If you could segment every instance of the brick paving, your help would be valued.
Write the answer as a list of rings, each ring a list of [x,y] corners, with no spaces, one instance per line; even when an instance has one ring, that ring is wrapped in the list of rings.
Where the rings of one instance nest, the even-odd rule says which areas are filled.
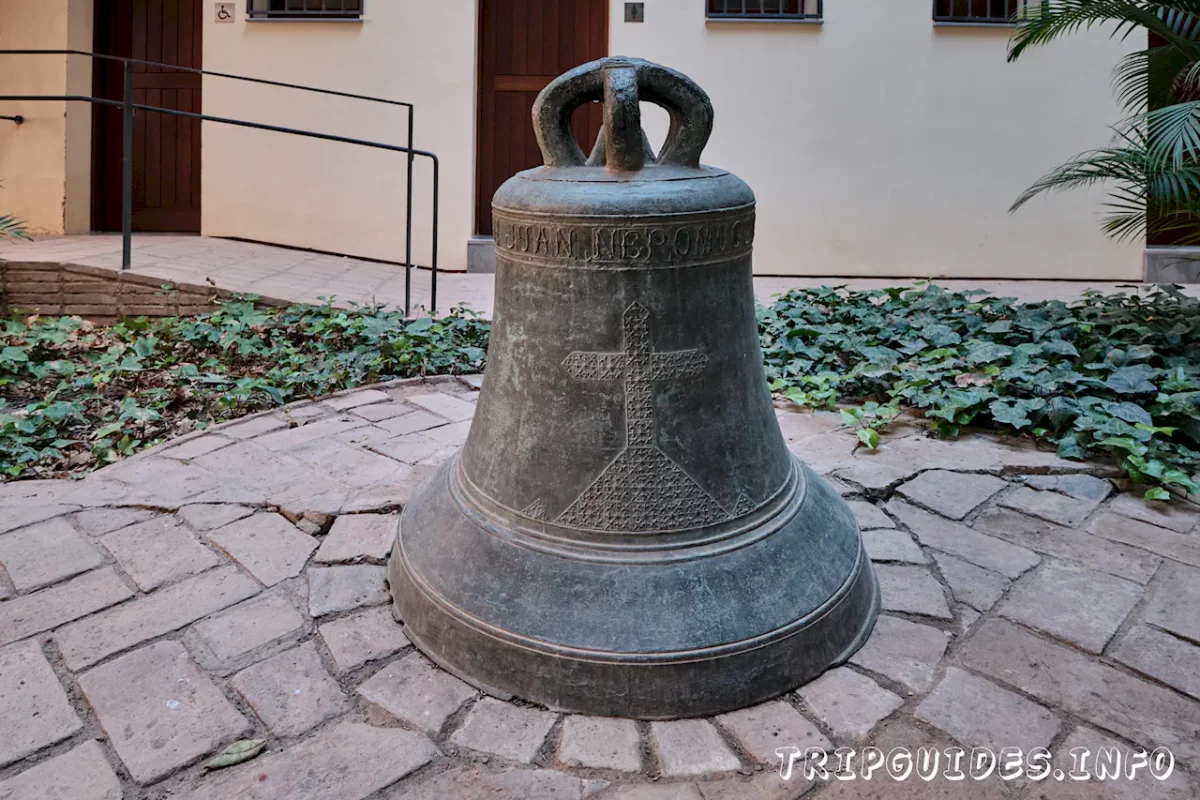
[[[36,481],[0,485],[0,684],[0,798],[338,800],[517,798],[763,800],[966,796],[1000,800],[1200,797],[1200,505],[1146,505],[1102,465],[1063,461],[1025,445],[978,434],[940,442],[916,427],[899,427],[876,454],[862,450],[836,414],[778,411],[790,448],[827,476],[850,501],[881,580],[885,610],[870,640],[850,661],[782,698],[709,719],[647,723],[565,715],[549,709],[489,697],[424,659],[391,616],[384,567],[398,512],[415,486],[463,440],[479,381],[435,379],[367,388],[238,421],[108,467],[77,483]],[[954,796],[947,784],[781,780],[775,749],[793,747],[1044,746],[1066,763],[1071,746],[1170,747],[1177,769],[1169,782],[1094,785],[987,781]],[[236,739],[266,738],[267,749],[248,764],[207,772],[203,763]]]

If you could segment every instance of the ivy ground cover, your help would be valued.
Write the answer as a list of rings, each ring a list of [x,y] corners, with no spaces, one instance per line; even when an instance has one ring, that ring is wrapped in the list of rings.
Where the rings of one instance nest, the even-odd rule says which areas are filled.
[[[1031,435],[1068,459],[1111,454],[1135,482],[1147,483],[1149,499],[1168,499],[1167,487],[1200,494],[1193,477],[1200,466],[1200,301],[1167,286],[1140,293],[1106,295],[1089,293],[1072,305],[1057,301],[1022,304],[982,292],[949,292],[932,285],[861,292],[832,287],[791,291],[758,312],[763,348],[772,390],[802,407],[858,403],[842,413],[856,427],[865,447],[876,447],[885,424],[906,410],[925,417],[941,435],[954,436],[967,425]]]
[[[183,318],[134,318],[103,328],[70,316],[5,320],[0,335],[0,478],[51,477],[88,471],[170,437],[287,402],[394,378],[481,371],[490,324],[462,308],[443,318],[405,320],[403,313],[380,307],[341,309],[329,305],[258,309],[252,298],[240,298],[217,307],[212,314]]]
[[[1169,286],[1139,294],[1087,294],[1078,303],[1022,303],[977,292],[953,292],[919,284],[907,289],[855,291],[835,287],[795,290],[758,310],[766,370],[774,393],[804,407],[840,407],[866,447],[877,447],[889,421],[902,413],[924,417],[939,435],[954,436],[967,426],[989,427],[1034,438],[1066,458],[1114,457],[1133,479],[1146,483],[1150,498],[1166,499],[1167,488],[1198,493],[1194,478],[1200,463],[1200,302]],[[101,328],[71,317],[9,319],[0,333],[0,478],[47,477],[87,471],[170,437],[287,402],[399,377],[481,371],[490,324],[461,307],[442,319],[405,320],[401,313],[380,307],[341,309],[328,305],[264,310],[242,297],[199,317],[150,320],[140,318]]]

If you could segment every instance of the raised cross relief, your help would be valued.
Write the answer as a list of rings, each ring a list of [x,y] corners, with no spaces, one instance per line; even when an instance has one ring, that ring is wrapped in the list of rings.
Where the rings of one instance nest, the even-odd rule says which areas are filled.
[[[562,363],[572,378],[593,381],[623,381],[626,410],[626,441],[624,449],[601,472],[595,480],[555,521],[560,524],[587,529],[620,532],[638,532],[685,529],[710,524],[729,518],[730,514],[705,490],[657,447],[653,381],[690,378],[700,375],[709,363],[706,355],[697,349],[668,352],[651,351],[647,309],[635,302],[623,314],[623,348],[621,352],[572,352]]]

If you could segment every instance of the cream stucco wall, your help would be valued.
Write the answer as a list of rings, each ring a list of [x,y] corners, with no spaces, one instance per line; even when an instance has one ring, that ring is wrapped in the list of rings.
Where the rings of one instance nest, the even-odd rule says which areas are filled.
[[[1110,69],[1136,42],[1114,42],[1103,32],[1075,35],[1009,64],[1004,60],[1008,30],[933,26],[928,0],[825,0],[825,24],[706,22],[699,0],[645,0],[645,23],[624,24],[622,1],[611,4],[611,53],[648,58],[687,73],[708,91],[716,108],[715,130],[704,161],[734,170],[754,187],[760,205],[754,269],[761,274],[997,277],[1121,279],[1141,277],[1141,244],[1113,244],[1100,234],[1098,220],[1103,193],[1073,192],[1037,200],[1011,216],[1007,209],[1020,192],[1047,170],[1079,151],[1108,144],[1108,126],[1120,117],[1110,91]],[[662,140],[664,114],[649,124],[654,141]]]
[[[25,117],[23,126],[0,119],[0,179],[5,187],[0,193],[0,213],[10,213],[25,221],[34,234],[84,233],[90,227],[90,106],[84,103],[0,102],[0,115]],[[0,0],[0,49],[92,49],[92,0]],[[91,68],[87,58],[51,56],[0,56],[0,94],[42,95],[91,94]]]
[[[406,101],[416,104],[415,145],[441,156],[441,267],[464,270],[467,241],[472,232],[474,182],[476,31],[475,0],[444,0],[433,4],[403,0],[369,0],[363,22],[246,22],[240,1],[234,24],[217,24],[211,9],[205,10],[204,67],[209,69]],[[404,259],[405,155],[204,122],[202,157],[202,227],[205,235],[238,237],[394,261]],[[257,86],[206,76],[203,91],[205,113],[404,145],[408,123],[405,109],[266,86]],[[417,159],[414,206],[414,262],[429,265],[431,167],[427,160]]]

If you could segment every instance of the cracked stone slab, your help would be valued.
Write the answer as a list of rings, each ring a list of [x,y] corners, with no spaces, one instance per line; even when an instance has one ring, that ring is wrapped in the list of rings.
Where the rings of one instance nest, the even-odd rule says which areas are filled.
[[[1025,752],[1048,746],[1061,727],[1061,721],[1045,708],[991,682],[954,667],[948,667],[943,679],[916,709],[914,716],[943,730],[967,747],[988,747],[997,753],[1004,747],[1020,747]]]
[[[185,639],[203,666],[225,673],[240,669],[284,646],[294,642],[304,635],[306,624],[304,617],[288,599],[277,592],[252,598],[226,610],[209,616],[192,626]]]
[[[634,720],[571,715],[564,718],[557,760],[563,765],[637,773],[641,771],[641,754],[640,737]]]
[[[938,629],[882,614],[877,620],[874,630],[865,645],[851,657],[850,663],[883,675],[903,685],[913,692],[922,692],[932,684],[934,675],[948,645],[949,637]]]
[[[924,511],[904,502],[893,500],[886,505],[890,514],[910,528],[923,545],[955,556],[981,567],[995,571],[1009,578],[1016,578],[1037,564],[1041,559],[1036,553],[998,538],[986,535],[959,523],[950,521]]]
[[[406,785],[387,795],[386,800],[505,800],[509,798],[525,800],[580,800],[584,795],[580,779],[553,770],[532,770],[515,768],[497,769],[475,765],[461,765],[437,774],[413,786]]]
[[[255,513],[256,509],[251,507],[234,504],[205,503],[184,506],[177,512],[178,516],[189,524],[194,529],[202,532],[219,528]]]
[[[104,507],[77,512],[70,517],[77,529],[90,536],[100,536],[115,530],[150,519],[156,516],[158,512],[140,508]]]
[[[0,560],[17,592],[27,592],[49,585],[99,566],[103,563],[103,557],[90,542],[63,518],[57,518],[13,532],[0,535]]]
[[[399,518],[398,514],[354,514],[338,516],[313,558],[318,563],[334,563],[360,561],[364,559],[386,559],[396,538]]]
[[[124,796],[120,781],[104,756],[101,746],[95,741],[88,741],[71,750],[42,762],[15,776],[0,782],[0,798],[7,800],[121,800]]]
[[[836,736],[858,739],[865,738],[879,722],[888,716],[904,703],[900,697],[881,687],[874,681],[848,668],[838,667],[825,673],[814,681],[799,688],[797,692],[815,713],[819,719],[831,729]]]
[[[311,536],[302,532],[280,515],[272,513],[261,513],[237,521],[211,532],[208,537],[218,547],[227,553],[252,575],[266,586],[272,586],[285,579],[298,576],[312,553],[318,548],[319,542]]]
[[[395,728],[379,728],[356,722],[343,722],[283,751],[260,757],[244,765],[201,776],[179,795],[179,800],[300,800],[364,800],[430,762],[439,754],[437,748],[424,735]]]
[[[472,687],[430,663],[417,653],[412,653],[384,668],[359,686],[358,693],[367,701],[391,715],[432,735],[436,735],[448,719],[478,692]]]
[[[930,470],[897,487],[897,492],[910,500],[951,519],[960,520],[1008,486],[1007,481],[988,475],[964,473],[942,470]]]
[[[270,657],[240,672],[230,680],[230,684],[247,702],[273,733],[280,736],[294,736],[304,733],[327,719],[347,711],[351,705],[338,684],[327,674],[314,644],[309,642]]]
[[[183,627],[214,612],[235,604],[258,593],[261,587],[252,579],[239,572],[230,564],[187,579],[125,604],[71,623],[57,631],[54,636],[68,669],[76,670],[91,666],[111,655],[148,640]]]
[[[248,733],[251,726],[206,675],[193,664],[183,646],[175,642],[165,641],[142,648],[82,674],[79,678],[80,686],[121,760],[135,781],[144,784],[155,782],[217,748],[220,744]]]
[[[1035,800],[1192,800],[1200,795],[1200,783],[1176,769],[1167,780],[1160,781],[1143,770],[1134,780],[1082,781],[1041,781]],[[1088,770],[1093,774],[1097,773],[1096,761],[1101,751],[1114,749],[1123,754],[1130,750],[1127,745],[1089,728],[1079,726],[1054,751],[1054,763],[1071,765],[1071,752],[1078,748],[1086,748],[1092,755],[1088,762]]]
[[[112,568],[104,568],[87,573],[55,586],[0,603],[0,646],[54,628],[126,600],[136,594],[120,578]]]
[[[873,561],[909,563],[922,565],[929,562],[924,553],[907,532],[893,529],[862,530],[862,539],[869,558]]]
[[[457,745],[526,764],[532,763],[556,720],[556,715],[550,712],[517,706],[488,697],[483,697],[470,710],[465,721],[451,737],[451,742]]]
[[[1105,539],[1139,548],[1196,567],[1200,567],[1200,536],[1178,532],[1109,511],[1095,518],[1088,526],[1088,532]]]
[[[1081,531],[1051,523],[1006,509],[986,509],[975,521],[973,527],[979,531],[1046,555],[1143,584],[1148,583],[1157,571],[1162,559],[1148,552],[1097,537]]]
[[[1157,581],[1145,610],[1145,620],[1149,623],[1200,644],[1200,614],[1196,613],[1200,606],[1200,570],[1169,562],[1163,565],[1161,579]]]
[[[728,732],[742,749],[757,762],[778,767],[781,762],[775,751],[781,748],[796,747],[803,751],[810,747],[826,748],[832,750],[832,745],[816,726],[785,700],[776,700],[717,716],[714,720]]]
[[[699,719],[684,720],[651,722],[651,736],[662,767],[662,774],[667,777],[679,777],[704,775],[741,769],[741,762],[724,741],[717,730],[708,721]]]
[[[882,606],[885,610],[928,616],[941,619],[952,619],[951,614],[941,585],[925,567],[884,564],[878,564],[874,567],[880,587]]]
[[[1017,585],[998,609],[999,614],[1095,653],[1101,652],[1142,596],[1143,587],[1107,574],[1056,563],[1046,563],[1034,574]]]
[[[1118,642],[1109,654],[1111,658],[1199,700],[1200,696],[1200,646],[1146,625],[1137,625],[1129,630]]]
[[[1180,533],[1192,531],[1200,522],[1200,508],[1181,503],[1172,502],[1146,501],[1134,494],[1125,493],[1119,496],[1109,505],[1108,510],[1121,516]]]
[[[868,502],[855,500],[848,503],[856,521],[861,530],[895,528],[895,523],[883,511],[873,504]]]
[[[369,662],[392,655],[410,644],[401,626],[393,619],[389,607],[376,607],[321,625],[319,630],[320,636],[333,659],[336,670],[340,673],[349,672]]]
[[[1179,763],[1194,767],[1200,763],[1200,705],[1171,690],[1128,675],[1066,646],[1053,643],[1002,619],[992,619],[983,621],[978,629],[958,650],[957,657],[963,665],[1024,692],[1049,706],[1057,708],[1147,747],[1165,746],[1171,749]]]
[[[311,616],[318,617],[333,613],[351,610],[362,607],[387,603],[390,598],[388,590],[385,566],[356,565],[321,568],[310,568],[307,572],[309,587],[309,607]]]
[[[82,722],[71,706],[66,693],[37,643],[32,641],[19,643],[0,649],[0,767],[20,760],[43,748],[74,735],[84,727]]]
[[[956,600],[969,606],[980,612],[986,612],[1003,596],[1012,582],[999,574],[943,553],[935,553],[934,557]]]
[[[203,571],[222,563],[222,559],[206,547],[181,523],[168,515],[129,526],[101,537],[99,541],[112,555],[143,592],[148,592],[162,585]]]

